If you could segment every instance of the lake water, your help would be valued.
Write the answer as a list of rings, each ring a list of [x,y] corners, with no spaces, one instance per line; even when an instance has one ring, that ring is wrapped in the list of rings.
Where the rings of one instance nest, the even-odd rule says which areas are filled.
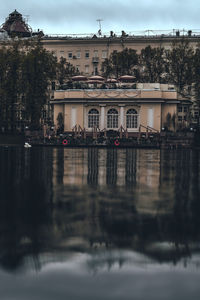
[[[26,300],[77,299],[94,300],[121,299],[154,300],[171,299],[200,299],[200,151],[184,150],[174,150],[166,151],[142,149],[50,148],[42,148],[0,147],[0,300]]]

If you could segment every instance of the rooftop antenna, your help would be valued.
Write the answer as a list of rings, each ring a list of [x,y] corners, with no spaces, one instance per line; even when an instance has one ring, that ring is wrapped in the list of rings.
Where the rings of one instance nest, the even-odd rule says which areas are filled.
[[[96,20],[99,24],[99,28],[98,33],[100,37],[102,35],[101,26],[101,21],[102,23],[103,19],[98,19]]]

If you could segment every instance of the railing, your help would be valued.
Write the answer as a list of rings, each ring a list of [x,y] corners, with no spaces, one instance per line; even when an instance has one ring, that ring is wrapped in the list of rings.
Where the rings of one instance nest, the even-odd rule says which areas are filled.
[[[128,133],[127,129],[123,128],[123,126],[121,125],[118,131],[119,131],[119,137],[122,138],[123,138],[123,133],[127,139],[128,137]]]
[[[155,132],[158,133],[160,132],[158,130],[154,128],[149,126],[145,126],[141,124],[140,123],[139,129],[139,133],[138,137],[140,140],[141,136],[142,132],[141,133],[141,128],[147,129],[146,130],[146,132],[144,132],[146,136],[147,139],[149,135],[149,131],[151,133]]]
[[[99,63],[99,57],[93,57],[92,60],[93,63]]]
[[[106,32],[101,35],[100,35],[93,33],[83,33],[63,34],[47,34],[42,38],[45,39],[55,39],[53,38],[59,39],[63,39],[61,38],[68,39],[87,39],[96,38],[100,39],[109,38],[113,39],[116,38],[123,38],[144,37],[146,38],[151,37],[174,37],[187,36],[191,37],[196,36],[200,36],[200,29],[174,29],[158,30],[146,29],[148,30],[138,31],[128,31],[126,34],[125,32],[122,36],[122,32],[116,32],[111,37],[110,33]]]
[[[148,126],[147,127],[150,131],[154,131],[158,133],[160,132],[156,129],[152,127]]]

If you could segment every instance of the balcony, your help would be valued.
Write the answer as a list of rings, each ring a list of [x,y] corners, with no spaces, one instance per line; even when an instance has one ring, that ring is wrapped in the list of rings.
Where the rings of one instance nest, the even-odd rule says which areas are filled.
[[[99,63],[99,57],[93,57],[92,59],[92,63],[97,64]]]

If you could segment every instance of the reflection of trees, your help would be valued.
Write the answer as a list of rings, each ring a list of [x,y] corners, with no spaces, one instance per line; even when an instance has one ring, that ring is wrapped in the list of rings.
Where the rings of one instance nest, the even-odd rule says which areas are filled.
[[[51,221],[51,192],[52,188],[51,177],[52,169],[51,156],[51,150],[32,149],[14,148],[0,148],[0,163],[1,167],[0,172],[1,199],[0,204],[0,228],[1,232],[0,243],[1,249],[0,262],[5,268],[12,269],[20,265],[25,255],[32,253],[35,258],[40,252],[45,245],[49,235],[45,234],[47,229],[45,226]]]
[[[161,179],[161,190],[165,189],[174,190],[174,202],[173,215],[170,222],[162,228],[162,232],[165,232],[165,234],[170,233],[169,239],[174,242],[178,254],[180,251],[180,244],[185,253],[190,254],[190,244],[192,241],[199,240],[200,230],[200,223],[199,218],[200,208],[199,197],[200,193],[199,188],[199,177],[200,173],[199,162],[199,153],[196,151],[190,151],[174,151],[168,152],[166,151],[162,152]]]

